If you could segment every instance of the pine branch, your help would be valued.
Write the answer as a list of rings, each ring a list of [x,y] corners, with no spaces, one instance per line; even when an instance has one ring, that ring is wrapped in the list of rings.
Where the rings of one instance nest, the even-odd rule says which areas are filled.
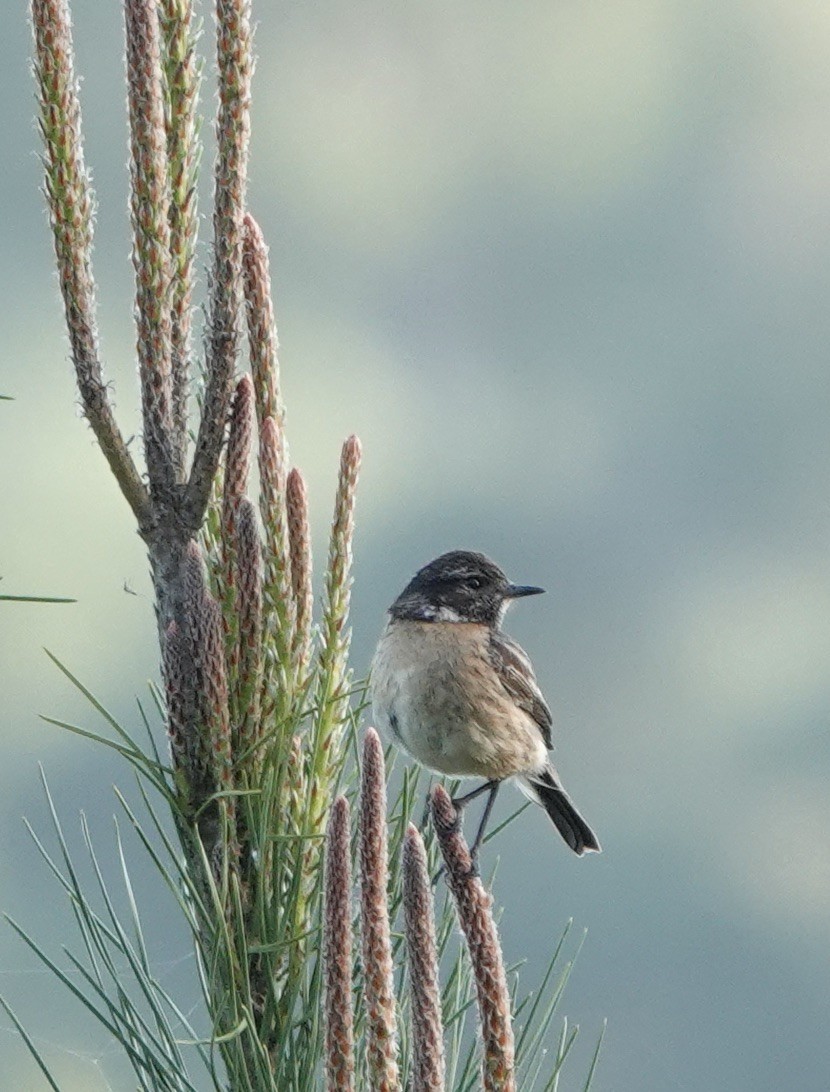
[[[187,415],[190,374],[192,303],[195,279],[194,258],[198,226],[198,215],[196,182],[201,149],[197,133],[197,110],[200,75],[195,53],[196,37],[192,0],[159,0],[159,16],[162,33],[162,60],[166,93],[166,119],[169,192],[170,252],[173,264],[171,309],[172,313],[171,347],[173,440],[177,477],[183,481],[186,467],[188,424]]]
[[[360,809],[360,850],[362,965],[364,980],[364,1004],[366,1012],[366,1053],[369,1084],[372,1092],[400,1092],[395,1001],[387,890],[388,872],[386,824],[386,795],[383,753],[378,734],[370,727],[364,737]]]
[[[187,732],[191,734],[184,747],[185,753],[197,756],[194,768],[184,771],[191,788],[192,801],[196,808],[205,849],[212,868],[220,868],[222,847],[227,848],[232,856],[239,856],[238,844],[231,828],[236,811],[235,804],[227,671],[221,608],[207,588],[201,551],[196,542],[190,542],[185,561],[184,637],[189,660],[193,669],[192,687],[195,693],[195,712],[187,718]],[[213,804],[217,794],[224,794],[219,801],[219,819]]]
[[[327,1092],[353,1092],[355,1072],[352,985],[352,951],[350,831],[348,800],[340,795],[332,806],[327,835],[326,854],[324,924],[324,952],[326,1055],[325,1072]]]
[[[285,416],[279,389],[278,340],[271,293],[268,251],[260,227],[250,214],[246,214],[244,221],[243,252],[243,278],[253,381],[256,394],[257,416],[261,430],[265,419],[271,417],[275,422],[281,442],[284,436]],[[285,459],[284,450],[280,458]]]
[[[171,298],[172,264],[170,251],[169,198],[167,167],[167,139],[165,127],[160,33],[155,0],[125,0],[125,15],[131,163],[131,213],[136,291],[137,352],[142,398],[145,455],[152,496],[163,504],[172,502],[176,475],[172,429],[172,335]]]
[[[298,689],[305,689],[311,653],[313,615],[312,556],[309,522],[307,490],[303,476],[296,467],[288,473],[286,488],[287,525],[288,532],[292,593],[295,621],[292,654],[295,678]]]
[[[246,495],[248,486],[254,431],[254,394],[251,378],[247,375],[243,375],[238,382],[235,391],[231,410],[223,491],[224,503],[226,507],[231,506],[232,502]]]
[[[407,828],[403,845],[403,901],[405,920],[406,944],[412,1002],[412,1044],[413,1048],[411,1092],[445,1092],[445,1070],[438,959],[436,943],[432,887],[425,848],[417,828],[411,822]]]
[[[250,471],[254,424],[253,392],[250,377],[244,374],[238,382],[232,401],[224,472],[222,484],[221,536],[223,556],[220,596],[223,600],[226,621],[232,624],[235,610],[235,566],[234,553],[236,545],[235,523],[239,502],[246,496]]]
[[[238,503],[235,521],[235,546],[237,637],[237,649],[233,658],[235,670],[232,680],[234,691],[231,703],[235,721],[233,736],[233,755],[241,757],[249,755],[262,736],[262,727],[260,721],[260,700],[263,660],[263,569],[262,552],[255,506],[247,497],[242,497]]]
[[[292,568],[287,501],[287,485],[285,461],[285,445],[281,440],[278,426],[274,418],[270,416],[261,421],[259,443],[260,508],[264,532],[264,562],[265,570],[263,596],[266,604],[266,640],[273,646],[273,654],[266,668],[263,684],[263,707],[284,715],[292,704],[296,680],[292,664],[292,655],[297,609],[292,581]],[[308,603],[303,599],[303,606],[308,617]]]
[[[34,70],[38,86],[41,131],[44,143],[45,190],[70,341],[71,353],[84,414],[89,422],[112,471],[141,528],[145,532],[153,523],[149,495],[115,420],[100,361],[96,320],[96,292],[92,269],[93,211],[94,199],[84,159],[80,110],[69,10],[66,0],[32,0],[32,20],[35,43]]]
[[[446,790],[440,784],[433,789],[431,800],[432,819],[445,865],[447,880],[455,902],[460,925],[466,940],[476,984],[483,1050],[482,1078],[485,1092],[516,1092],[514,1039],[511,1018],[510,996],[496,927],[492,914],[492,899],[486,892],[479,877],[473,870],[469,851],[460,829],[459,817]]]
[[[344,724],[349,688],[348,656],[351,636],[348,626],[351,585],[352,549],[356,492],[361,456],[360,442],[355,435],[345,441],[342,449],[334,514],[331,530],[323,609],[316,702],[317,716],[314,730],[310,817],[312,830],[319,830],[335,773],[339,739]]]
[[[250,0],[216,0],[219,103],[216,127],[217,139],[214,203],[214,243],[206,382],[202,413],[184,507],[184,517],[190,527],[197,528],[202,521],[221,454],[234,370],[238,351],[243,226],[250,131],[250,102],[253,61]]]

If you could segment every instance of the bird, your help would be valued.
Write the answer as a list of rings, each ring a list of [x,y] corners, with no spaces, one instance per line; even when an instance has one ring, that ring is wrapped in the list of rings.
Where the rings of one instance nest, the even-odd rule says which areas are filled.
[[[438,557],[418,571],[388,609],[388,621],[377,646],[370,673],[373,713],[377,727],[420,764],[435,773],[457,777],[482,777],[483,784],[452,801],[458,813],[477,796],[489,793],[471,852],[474,867],[499,788],[504,781],[513,777],[521,790],[544,809],[568,846],[578,855],[601,851],[599,841],[570,799],[547,755],[551,748],[552,717],[526,652],[500,628],[507,608],[513,601],[543,593],[540,587],[511,583],[500,567],[482,553],[456,549]]]

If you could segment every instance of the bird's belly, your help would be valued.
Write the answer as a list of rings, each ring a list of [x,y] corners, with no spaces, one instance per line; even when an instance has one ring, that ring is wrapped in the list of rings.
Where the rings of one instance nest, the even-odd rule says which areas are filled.
[[[546,752],[539,733],[506,697],[496,692],[483,700],[479,680],[456,662],[451,648],[436,648],[433,656],[412,656],[412,650],[387,637],[379,647],[372,673],[374,714],[378,727],[390,736],[421,764],[437,772],[449,775],[499,779],[543,763]]]
[[[445,774],[472,775],[480,772],[480,749],[476,745],[476,740],[481,734],[470,709],[466,705],[462,695],[454,694],[449,686],[443,684],[440,694],[436,693],[435,680],[410,679],[401,687],[400,698],[394,711],[401,743],[411,755],[424,765]]]

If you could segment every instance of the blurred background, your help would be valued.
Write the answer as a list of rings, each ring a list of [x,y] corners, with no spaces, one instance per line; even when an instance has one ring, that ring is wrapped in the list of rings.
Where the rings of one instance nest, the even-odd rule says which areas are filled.
[[[527,811],[503,839],[497,890],[508,962],[527,957],[529,987],[569,917],[587,934],[562,1009],[583,1031],[561,1088],[578,1089],[604,1017],[609,1027],[595,1087],[600,1092],[827,1090],[830,1004],[830,501],[830,8],[759,0],[552,0],[288,4],[259,3],[250,203],[270,242],[292,458],[309,476],[318,556],[323,558],[340,441],[355,430],[365,445],[354,590],[354,667],[365,673],[385,609],[417,566],[450,547],[484,549],[517,581],[542,584],[549,593],[510,612],[507,628],[530,650],[556,718],[557,765],[606,849],[600,858],[572,859],[538,811]],[[0,222],[0,391],[16,400],[0,403],[0,591],[75,596],[75,606],[0,605],[1,905],[56,953],[75,938],[71,913],[21,824],[24,813],[53,847],[38,769],[43,763],[72,848],[83,854],[77,813],[83,809],[114,882],[113,781],[129,788],[130,773],[105,751],[38,721],[39,712],[100,729],[102,724],[41,651],[49,647],[130,727],[158,665],[147,563],[130,514],[78,412],[41,196],[27,26],[22,11],[5,15],[0,70],[3,212]],[[88,149],[100,206],[96,257],[103,353],[125,433],[136,431],[120,5],[73,0]],[[0,929],[0,984],[68,1092],[133,1087],[113,1048],[7,929]],[[196,1005],[195,969],[171,903],[136,851],[136,882],[161,980],[190,1008]],[[0,1020],[0,1068],[7,1088],[38,1091],[47,1087],[4,1015]],[[201,210],[209,210],[210,125]],[[214,49],[206,10],[204,51]]]

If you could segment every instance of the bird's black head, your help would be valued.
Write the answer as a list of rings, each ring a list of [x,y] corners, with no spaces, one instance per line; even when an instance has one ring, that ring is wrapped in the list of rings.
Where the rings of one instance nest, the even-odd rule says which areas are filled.
[[[390,614],[395,619],[435,622],[475,622],[497,627],[509,602],[515,598],[542,593],[542,588],[512,584],[498,566],[482,554],[465,551],[452,551],[441,556],[419,570],[390,608]]]

